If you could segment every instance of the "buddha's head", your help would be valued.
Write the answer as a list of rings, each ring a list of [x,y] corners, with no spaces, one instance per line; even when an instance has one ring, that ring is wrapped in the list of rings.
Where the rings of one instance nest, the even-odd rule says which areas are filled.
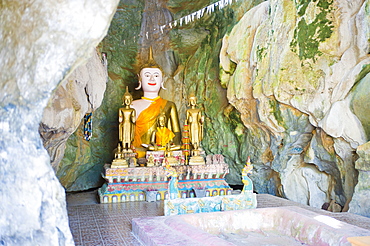
[[[151,48],[150,46],[149,57],[148,62],[145,63],[141,65],[140,69],[139,78],[139,86],[135,89],[139,90],[138,89],[142,88],[144,92],[159,92],[160,88],[166,89],[163,86],[163,74],[162,70],[158,64],[157,64],[153,58],[152,46]]]
[[[158,116],[157,121],[157,123],[159,127],[164,127],[166,122],[166,115],[163,113],[162,113]]]
[[[139,79],[140,79],[139,83],[141,83],[141,86],[144,92],[159,92],[159,91],[163,84],[163,79],[161,70],[158,68],[143,68],[140,72],[140,74]]]
[[[193,94],[191,94],[188,99],[189,106],[196,106],[197,103],[197,99],[195,95]]]
[[[123,96],[122,98],[123,102],[123,105],[130,106],[133,100],[133,99],[132,95],[128,92],[128,87],[126,87],[126,91]]]

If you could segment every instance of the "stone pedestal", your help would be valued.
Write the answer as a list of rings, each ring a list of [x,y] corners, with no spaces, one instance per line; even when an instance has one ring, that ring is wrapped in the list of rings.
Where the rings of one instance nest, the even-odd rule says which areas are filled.
[[[127,163],[126,159],[117,159],[113,160],[113,161],[111,165],[111,168],[124,168],[128,167],[128,161]]]
[[[192,156],[189,161],[189,165],[204,165],[205,163],[205,161],[203,157],[201,156]]]
[[[112,161],[111,168],[124,168],[129,167],[129,162],[128,160],[135,158],[136,154],[131,151],[124,151],[126,152],[122,152],[120,156]],[[135,159],[134,162],[136,162]]]
[[[180,165],[180,163],[178,159],[174,157],[166,157],[162,163],[162,167],[163,166],[167,165],[167,163],[171,166],[176,166]]]

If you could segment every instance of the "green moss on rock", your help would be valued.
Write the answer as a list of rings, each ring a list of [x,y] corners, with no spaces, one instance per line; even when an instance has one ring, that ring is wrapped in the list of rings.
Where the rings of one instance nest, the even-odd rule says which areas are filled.
[[[330,14],[333,10],[332,3],[333,5],[333,1],[319,0],[299,0],[296,2],[296,6],[300,19],[294,31],[294,38],[290,44],[291,50],[299,55],[300,60],[312,59],[314,62],[317,58],[317,56],[321,56],[323,54],[319,49],[319,44],[324,41],[330,37],[333,31],[334,26],[330,18]],[[307,8],[310,3],[316,3],[316,8],[318,8],[320,12],[316,16],[314,20],[310,23],[307,23],[305,15]]]

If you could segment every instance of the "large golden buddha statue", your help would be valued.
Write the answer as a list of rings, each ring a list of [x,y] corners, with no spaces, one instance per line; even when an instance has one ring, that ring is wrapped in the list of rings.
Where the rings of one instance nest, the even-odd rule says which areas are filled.
[[[174,146],[180,146],[181,134],[176,106],[173,102],[163,99],[158,95],[161,88],[165,89],[163,86],[163,76],[161,68],[155,62],[152,55],[152,51],[150,48],[149,61],[141,67],[139,78],[139,85],[137,89],[143,88],[142,89],[144,93],[143,98],[133,101],[132,106],[136,111],[137,115],[134,140],[133,144],[138,151],[139,157],[143,157],[143,152],[151,144],[151,137],[157,126],[157,120],[158,116],[162,111],[166,119],[165,126],[173,132],[174,136],[172,141]]]

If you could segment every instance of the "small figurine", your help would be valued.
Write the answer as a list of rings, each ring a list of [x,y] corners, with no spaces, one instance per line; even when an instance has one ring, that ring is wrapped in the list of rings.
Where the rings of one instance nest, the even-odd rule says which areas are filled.
[[[247,192],[249,193],[253,192],[253,184],[251,180],[248,176],[248,174],[250,174],[252,172],[253,166],[250,161],[250,157],[249,155],[245,166],[242,171],[242,181],[244,185],[243,188],[242,193],[246,193]]]
[[[162,164],[162,166],[164,166],[168,164],[168,165],[172,166],[176,166],[180,164],[180,163],[174,156],[173,158],[173,154],[170,143],[168,143],[167,142],[165,151],[164,156],[165,156],[164,160],[165,160]]]
[[[191,152],[193,157],[200,156],[200,150],[198,148],[198,144],[196,143],[193,144],[194,148]]]
[[[149,155],[149,157],[147,163],[147,167],[150,167],[155,166],[154,157],[152,153]]]
[[[122,153],[121,145],[119,142],[118,145],[117,150],[115,154],[115,159],[122,159],[123,158]]]
[[[120,143],[118,143],[118,145],[117,150],[115,154],[115,158],[112,163],[111,166],[111,168],[124,168],[128,167],[128,165],[127,161],[124,157],[122,151]]]
[[[205,165],[205,161],[203,157],[200,155],[200,151],[198,147],[198,145],[196,142],[194,145],[194,149],[190,152],[192,152],[192,156],[191,156],[189,161],[189,165]]]
[[[134,157],[133,157],[129,159],[129,167],[132,168],[136,167],[137,165],[137,159]]]
[[[179,164],[181,165],[185,165],[185,159],[182,151],[181,151],[178,157]]]
[[[166,175],[166,176],[171,178],[168,184],[168,188],[169,200],[175,199],[180,197],[178,186],[178,181],[177,179],[178,175],[175,169],[169,165],[165,158],[165,162],[167,162],[165,167]]]

